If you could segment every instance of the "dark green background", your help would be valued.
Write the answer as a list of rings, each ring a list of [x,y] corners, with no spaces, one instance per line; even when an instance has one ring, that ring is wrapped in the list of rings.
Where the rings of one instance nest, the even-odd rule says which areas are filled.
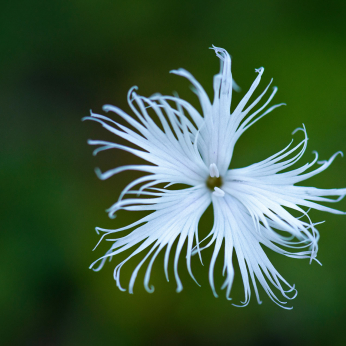
[[[90,252],[98,239],[93,227],[116,228],[138,218],[136,214],[119,213],[117,220],[109,220],[104,210],[116,200],[121,189],[138,174],[123,174],[104,182],[98,180],[93,171],[96,166],[106,169],[139,161],[117,150],[94,157],[86,143],[87,138],[116,140],[94,123],[80,121],[92,109],[100,113],[103,103],[112,103],[128,111],[126,92],[133,85],[139,85],[139,93],[148,96],[156,92],[171,94],[174,90],[197,106],[196,98],[190,91],[186,80],[168,73],[172,69],[182,67],[190,71],[212,96],[212,76],[219,70],[219,61],[208,48],[213,44],[227,49],[233,57],[233,76],[244,91],[233,99],[238,102],[255,77],[254,68],[265,67],[261,91],[273,76],[279,91],[273,102],[287,102],[287,107],[279,108],[252,127],[237,143],[232,167],[240,167],[261,160],[283,148],[291,140],[291,131],[305,122],[311,140],[301,163],[312,161],[311,150],[318,150],[321,159],[326,159],[339,150],[346,151],[346,66],[346,1],[338,1],[214,1],[112,1],[108,0],[12,1],[1,2],[0,19],[0,109],[1,113],[0,180],[1,212],[0,343],[4,345],[177,345],[345,345],[346,301],[345,217],[311,212],[314,221],[327,220],[319,229],[321,234],[319,258],[323,266],[267,253],[279,272],[291,283],[296,283],[299,293],[290,312],[279,308],[260,290],[263,305],[258,305],[254,296],[247,308],[234,308],[221,291],[218,299],[214,298],[208,285],[207,272],[211,251],[204,252],[204,268],[195,257],[192,268],[202,287],[198,287],[187,274],[183,253],[180,262],[180,273],[184,286],[183,293],[177,294],[174,280],[168,283],[164,279],[162,255],[155,261],[151,282],[157,290],[149,295],[142,286],[144,269],[140,272],[133,295],[118,291],[112,277],[114,265],[130,253],[117,257],[98,274],[88,270],[89,264],[105,252],[109,244],[103,244],[94,252]],[[330,169],[305,184],[326,188],[346,186],[345,159],[338,157]],[[142,256],[137,256],[123,268],[122,282],[125,287],[131,273]],[[241,278],[237,271],[232,295],[236,303],[243,299]],[[222,284],[220,259],[215,272],[217,288]],[[208,210],[201,232],[207,232],[211,214]],[[346,202],[342,201],[336,207],[346,211]]]

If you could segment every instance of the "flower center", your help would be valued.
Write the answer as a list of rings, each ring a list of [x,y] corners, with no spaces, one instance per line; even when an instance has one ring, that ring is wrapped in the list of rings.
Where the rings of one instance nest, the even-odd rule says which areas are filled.
[[[215,163],[211,163],[209,167],[209,176],[206,182],[207,187],[211,190],[215,192],[215,188],[220,188],[222,185],[222,179],[219,174],[219,171]]]
[[[222,185],[222,178],[220,177],[213,177],[209,176],[206,182],[207,187],[211,190],[214,191],[215,186],[216,187],[220,188]]]

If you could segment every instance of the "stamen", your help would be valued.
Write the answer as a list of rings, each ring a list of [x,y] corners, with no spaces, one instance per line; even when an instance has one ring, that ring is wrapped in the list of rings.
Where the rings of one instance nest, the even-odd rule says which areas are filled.
[[[221,178],[217,167],[215,163],[211,163],[209,167],[209,176],[207,179],[206,184],[209,189],[213,191],[216,186],[218,188],[222,186],[222,178]]]
[[[210,177],[214,178],[213,177],[219,178],[219,172],[217,167],[215,163],[211,163],[209,168],[210,176]]]
[[[213,195],[217,197],[224,197],[225,193],[223,190],[217,187],[214,187],[214,190]]]

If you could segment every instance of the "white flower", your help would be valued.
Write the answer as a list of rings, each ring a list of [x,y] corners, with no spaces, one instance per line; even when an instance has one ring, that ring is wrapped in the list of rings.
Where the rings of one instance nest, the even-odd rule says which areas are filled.
[[[266,256],[263,246],[291,258],[309,258],[316,261],[319,234],[308,215],[309,208],[339,214],[345,213],[321,205],[315,202],[338,202],[346,193],[346,189],[321,189],[294,185],[325,170],[339,153],[334,154],[328,161],[318,161],[317,152],[312,162],[290,171],[288,169],[298,161],[305,152],[308,140],[305,127],[299,129],[304,135],[304,139],[291,149],[291,143],[285,148],[267,159],[244,168],[229,169],[235,144],[244,131],[265,115],[281,104],[265,109],[277,91],[276,86],[267,100],[259,109],[250,113],[268,90],[270,83],[265,89],[250,105],[246,106],[260,81],[264,68],[255,69],[258,75],[249,90],[231,114],[232,87],[238,88],[232,80],[230,56],[224,49],[213,47],[221,63],[220,73],[214,77],[214,99],[212,104],[205,91],[189,72],[181,69],[171,72],[184,77],[192,83],[201,105],[203,115],[187,102],[175,96],[155,95],[149,98],[137,95],[135,86],[128,92],[128,102],[137,120],[116,107],[108,105],[104,106],[104,112],[112,111],[129,123],[130,128],[102,115],[92,113],[87,119],[96,121],[109,131],[135,145],[137,149],[122,145],[98,140],[90,140],[88,144],[100,146],[93,153],[113,148],[125,150],[145,160],[151,164],[119,167],[103,173],[97,169],[98,176],[103,180],[126,170],[136,170],[149,173],[129,184],[123,191],[118,201],[107,210],[112,219],[118,210],[143,211],[153,211],[149,215],[123,228],[112,230],[96,228],[97,232],[103,232],[101,239],[114,235],[114,239],[106,238],[114,243],[104,256],[90,266],[100,263],[94,270],[100,270],[107,259],[130,248],[135,248],[130,256],[115,267],[114,276],[118,287],[123,290],[120,284],[120,270],[124,263],[141,251],[149,250],[133,272],[129,285],[130,294],[140,267],[148,260],[143,286],[150,292],[154,291],[149,282],[152,265],[159,252],[165,248],[164,270],[168,281],[168,260],[173,243],[177,241],[174,259],[174,272],[178,292],[183,289],[178,274],[178,261],[183,245],[187,242],[186,262],[188,271],[192,277],[191,256],[196,253],[201,256],[200,241],[198,237],[198,222],[206,209],[212,202],[214,214],[214,225],[208,237],[209,241],[205,247],[215,244],[209,271],[209,279],[213,294],[217,296],[213,281],[214,264],[224,242],[224,287],[229,300],[234,277],[233,254],[237,257],[244,286],[245,299],[242,304],[247,305],[251,297],[250,280],[259,303],[260,299],[256,281],[260,283],[271,299],[280,306],[287,303],[280,301],[272,290],[273,286],[287,299],[293,299],[298,292],[277,271]],[[191,186],[184,189],[167,188],[175,184],[183,184]],[[288,210],[301,212],[301,217],[293,217]],[[130,233],[120,238],[119,232],[131,229]],[[153,120],[148,113],[149,108],[158,118]],[[164,188],[158,188],[162,183],[167,184]],[[337,196],[335,200],[324,196]],[[134,196],[123,200],[124,195]],[[310,170],[317,162],[318,168]],[[139,190],[132,190],[136,186],[140,186]]]

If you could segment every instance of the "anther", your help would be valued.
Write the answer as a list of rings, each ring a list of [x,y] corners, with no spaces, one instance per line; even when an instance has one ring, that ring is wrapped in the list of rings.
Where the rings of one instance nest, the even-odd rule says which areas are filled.
[[[211,163],[213,164],[210,164],[209,169],[210,177],[215,178],[213,177],[219,178],[219,172],[217,167],[215,163]]]
[[[206,182],[207,187],[211,190],[212,190],[213,192],[215,187],[220,188],[222,185],[222,179],[220,176],[219,171],[215,163],[211,163],[209,167],[209,176]]]
[[[213,195],[217,197],[224,197],[225,193],[223,190],[217,187],[214,187],[214,190]]]

